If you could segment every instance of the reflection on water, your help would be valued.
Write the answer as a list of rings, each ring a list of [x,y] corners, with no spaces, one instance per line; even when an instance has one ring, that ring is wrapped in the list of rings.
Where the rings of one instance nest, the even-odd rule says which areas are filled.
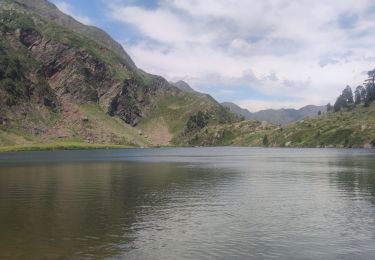
[[[266,259],[272,258],[285,259],[373,259],[375,252],[375,152],[368,150],[271,149],[232,148],[190,148],[186,149],[147,149],[125,150],[40,152],[0,155],[0,259],[112,258],[143,259],[190,258],[211,259],[247,258]]]

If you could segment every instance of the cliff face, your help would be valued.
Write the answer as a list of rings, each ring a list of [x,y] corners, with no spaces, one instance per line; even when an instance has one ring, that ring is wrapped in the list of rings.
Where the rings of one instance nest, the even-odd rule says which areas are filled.
[[[147,132],[158,131],[153,124],[143,123],[141,128],[134,128],[144,121],[151,123],[151,119],[164,120],[163,130],[169,138],[162,138],[163,142],[158,144],[168,144],[176,136],[183,131],[189,116],[197,113],[197,109],[206,110],[214,118],[222,111],[220,105],[211,98],[193,93],[187,93],[178,89],[159,76],[151,75],[138,69],[123,49],[106,34],[97,28],[84,26],[59,11],[51,4],[44,0],[28,1],[20,0],[14,1],[0,0],[0,58],[0,95],[2,102],[0,112],[0,120],[3,125],[0,129],[0,144],[15,144],[28,142],[24,135],[30,135],[30,142],[34,141],[75,140],[89,142],[146,145],[153,142],[152,138],[142,135],[141,130]],[[177,108],[168,106],[157,115],[152,114],[167,99],[179,101],[179,115],[171,119],[168,115]],[[197,97],[200,101],[199,106],[190,107]]]
[[[99,58],[90,53],[88,50],[62,43],[44,36],[36,30],[28,28],[17,28],[14,37],[19,40],[29,51],[31,56],[40,64],[40,68],[51,89],[59,98],[63,98],[72,102],[87,103],[99,103],[103,110],[110,115],[117,115],[128,124],[135,125],[142,116],[143,111],[149,107],[151,103],[151,97],[157,95],[159,90],[167,84],[161,79],[153,79],[150,85],[145,85],[136,78],[132,77],[125,80],[119,80],[112,72],[113,66],[126,70],[126,66],[120,63],[108,65]]]

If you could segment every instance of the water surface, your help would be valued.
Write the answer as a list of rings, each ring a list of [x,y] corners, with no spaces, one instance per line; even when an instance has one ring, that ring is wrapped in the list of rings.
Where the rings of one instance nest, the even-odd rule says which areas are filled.
[[[297,149],[210,148],[135,149],[78,151],[33,152],[0,154],[0,259],[69,259],[74,258],[97,259],[331,259],[375,259],[375,152],[371,150]]]

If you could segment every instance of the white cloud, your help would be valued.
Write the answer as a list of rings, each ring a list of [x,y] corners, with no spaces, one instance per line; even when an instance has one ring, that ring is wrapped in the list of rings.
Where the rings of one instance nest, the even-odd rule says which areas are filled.
[[[112,17],[116,20],[131,26],[140,34],[140,40],[124,45],[139,67],[153,73],[162,75],[169,79],[190,79],[189,83],[198,89],[205,89],[205,85],[213,89],[210,94],[215,95],[214,86],[219,86],[222,93],[224,85],[230,94],[231,89],[239,85],[250,87],[248,95],[241,95],[232,100],[242,104],[254,111],[265,108],[296,107],[308,104],[323,104],[334,100],[344,86],[349,84],[354,87],[363,81],[362,72],[373,68],[375,52],[372,46],[375,33],[374,15],[368,11],[372,4],[371,0],[346,1],[338,0],[327,1],[323,0],[312,1],[308,0],[278,0],[250,1],[228,0],[161,0],[156,8],[144,8],[139,6],[115,3],[111,5]],[[273,102],[261,100],[262,97],[252,96],[252,90],[265,96],[272,96]]]
[[[68,3],[64,2],[57,2],[56,5],[58,9],[66,14],[70,15],[78,21],[86,25],[92,25],[93,23],[93,21],[87,16],[78,15]]]
[[[132,25],[136,28],[144,35],[159,42],[167,44],[202,44],[211,42],[213,40],[212,35],[210,32],[195,30],[198,28],[193,28],[185,21],[180,17],[167,9],[148,10],[138,7],[130,6],[132,7],[118,7],[112,8],[113,17],[118,20]]]

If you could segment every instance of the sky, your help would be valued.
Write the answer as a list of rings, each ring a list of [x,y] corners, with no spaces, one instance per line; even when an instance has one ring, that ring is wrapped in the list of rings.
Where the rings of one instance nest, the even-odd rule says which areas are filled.
[[[253,112],[264,109],[297,108],[310,104],[323,105],[333,102],[347,84],[354,88],[365,81],[367,71],[375,68],[375,2],[371,0],[344,1],[338,0],[204,0],[52,0],[60,10],[72,16],[84,24],[96,26],[103,29],[122,45],[138,67],[150,73],[160,75],[171,81],[184,80],[196,90],[210,94],[220,102],[227,101],[233,102]]]

